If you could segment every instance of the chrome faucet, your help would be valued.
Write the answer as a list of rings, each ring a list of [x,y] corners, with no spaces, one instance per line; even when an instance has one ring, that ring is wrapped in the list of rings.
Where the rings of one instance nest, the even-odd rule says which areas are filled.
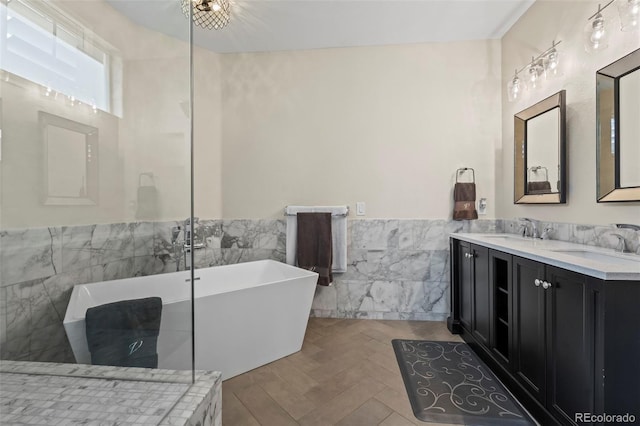
[[[537,227],[535,222],[528,218],[521,218],[519,219],[530,224],[531,228],[531,234],[530,236],[535,239],[539,238],[537,230]],[[526,236],[528,226],[525,224],[525,228],[523,231],[523,237],[527,237]]]
[[[181,230],[181,227],[179,226],[174,226],[176,227],[172,227],[172,238],[171,243],[172,241],[172,245],[175,245],[176,243]]]
[[[525,224],[520,224],[519,228],[519,232],[524,239],[527,235],[527,225]]]
[[[540,237],[541,239],[546,240],[550,239],[550,234],[555,231],[554,230],[554,229],[550,227],[545,227]]]
[[[621,229],[629,229],[637,231],[640,231],[640,226],[632,224],[615,224],[616,228]]]
[[[627,249],[625,240],[623,236],[619,234],[610,234],[618,238],[618,244],[615,250],[621,253],[627,253],[631,252]]]
[[[185,245],[190,245],[192,234],[193,228],[190,217],[189,217],[184,220],[185,231]],[[197,224],[199,222],[199,218],[194,216],[193,221],[193,225]]]
[[[199,221],[199,217],[193,217],[193,225],[191,222],[191,218],[187,218],[184,223],[185,223],[184,245],[184,249],[187,250],[191,248],[192,235],[193,237],[193,248],[196,249],[204,248],[205,246],[204,241],[197,242],[196,239],[197,233],[195,229]]]
[[[178,246],[177,241],[180,234],[182,230],[181,226],[175,226],[171,228],[172,232],[172,238],[171,242],[173,251],[173,256],[175,260],[176,264],[176,271],[180,271],[180,263],[181,253],[182,249]]]

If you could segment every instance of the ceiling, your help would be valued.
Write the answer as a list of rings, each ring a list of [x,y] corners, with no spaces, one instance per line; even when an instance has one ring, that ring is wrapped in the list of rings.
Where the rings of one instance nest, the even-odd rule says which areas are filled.
[[[194,42],[198,45],[220,53],[292,50],[343,47],[456,41],[500,38],[536,0],[292,0],[255,0],[251,1],[237,0],[232,2],[231,24],[220,30],[205,30],[195,26]],[[179,0],[140,0],[136,1],[106,0],[116,9],[138,24],[179,38],[188,39],[188,33],[185,18],[182,14]]]

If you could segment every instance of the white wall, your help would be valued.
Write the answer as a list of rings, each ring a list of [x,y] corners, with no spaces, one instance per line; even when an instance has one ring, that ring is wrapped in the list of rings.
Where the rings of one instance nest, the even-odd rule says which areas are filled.
[[[194,187],[195,207],[195,216],[211,219],[222,218],[222,129],[221,68],[220,55],[211,52],[194,46],[193,66],[194,70]]]
[[[489,199],[488,218],[494,215],[494,155],[491,149],[498,142],[500,131],[500,41],[467,42],[222,55],[223,73],[223,218],[246,218],[281,217],[283,207],[290,204],[315,205],[347,204],[354,208],[356,200],[367,202],[367,217],[384,218],[451,218],[454,173],[459,166],[475,167],[479,196]]]
[[[619,32],[619,20],[615,4],[605,10],[604,17],[612,24],[608,49],[598,53],[588,54],[583,47],[583,30],[588,18],[597,10],[597,4],[583,1],[545,1],[537,0],[502,39],[502,142],[496,145],[496,194],[498,198],[498,218],[528,217],[549,221],[594,224],[623,223],[638,223],[640,219],[640,203],[596,203],[596,138],[595,75],[596,71],[634,50],[640,48],[640,32]],[[513,115],[562,89],[566,89],[567,103],[568,187],[567,205],[513,205]],[[505,84],[513,77],[513,70],[524,66],[535,56],[550,47],[552,40],[563,40],[558,49],[561,54],[561,75],[554,80],[546,81],[541,88],[529,92],[525,98],[515,103],[508,103]]]
[[[3,127],[1,209],[2,229],[136,221],[139,174],[145,172],[154,173],[158,194],[158,212],[149,219],[166,220],[184,220],[190,213],[190,143],[191,127],[189,115],[190,81],[190,51],[188,43],[137,26],[102,1],[79,2],[59,2],[58,6],[86,28],[88,38],[94,34],[113,46],[122,59],[122,118],[103,112],[94,115],[88,108],[71,107],[62,101],[55,102],[43,96],[39,86],[28,82],[0,82],[0,94],[3,99],[2,123]],[[41,204],[42,171],[42,146],[37,119],[40,110],[99,128],[100,198],[97,206],[45,206]],[[220,66],[217,54],[193,47],[195,113],[194,119],[196,215],[214,219],[221,216],[220,141]],[[188,35],[188,20],[183,31]]]

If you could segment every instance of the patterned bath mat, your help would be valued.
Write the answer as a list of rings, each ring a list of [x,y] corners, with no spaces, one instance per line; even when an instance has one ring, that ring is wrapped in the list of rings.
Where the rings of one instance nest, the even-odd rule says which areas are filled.
[[[537,424],[497,379],[466,343],[411,340],[401,340],[395,339],[392,343],[414,414],[420,421],[456,424],[489,425],[533,425]]]

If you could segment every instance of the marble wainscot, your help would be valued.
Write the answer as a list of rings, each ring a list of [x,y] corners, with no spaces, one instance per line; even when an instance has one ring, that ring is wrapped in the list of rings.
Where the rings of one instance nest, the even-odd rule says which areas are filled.
[[[0,359],[60,362],[74,362],[62,323],[71,292],[74,285],[184,270],[184,258],[181,248],[182,233],[177,248],[172,245],[172,227],[185,225],[180,220],[5,230],[0,233]],[[516,219],[461,221],[430,219],[350,219],[348,223],[348,268],[346,274],[334,274],[334,286],[317,288],[311,314],[315,316],[349,318],[440,320],[446,319],[449,303],[449,270],[448,235],[453,232],[488,233],[518,233],[520,221]],[[204,248],[195,251],[195,266],[199,268],[267,259],[285,261],[286,226],[284,219],[200,220],[194,231],[197,239],[204,242]],[[552,227],[551,239],[614,249],[617,243],[616,234],[623,235],[629,250],[637,251],[640,246],[640,232],[606,226],[535,221],[540,232],[546,227]]]
[[[217,372],[196,371],[193,384],[191,371],[159,370],[66,364],[11,361],[1,361],[0,366],[0,415],[4,424],[31,424],[64,425],[68,424],[137,426],[146,425],[179,426],[221,426],[221,375]]]

